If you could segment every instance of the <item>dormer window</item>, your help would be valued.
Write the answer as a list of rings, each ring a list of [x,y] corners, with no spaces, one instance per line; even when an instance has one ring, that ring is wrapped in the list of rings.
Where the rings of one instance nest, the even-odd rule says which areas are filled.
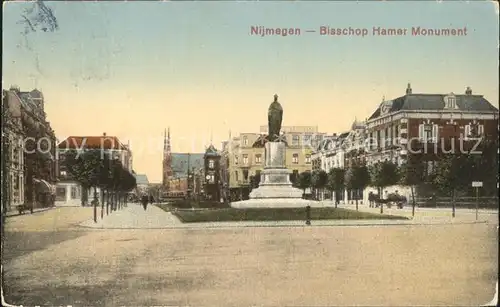
[[[457,109],[456,100],[456,98],[454,94],[452,93],[444,97],[445,107],[445,109]]]
[[[249,138],[245,137],[243,139],[243,145],[246,146],[248,145],[248,139]]]

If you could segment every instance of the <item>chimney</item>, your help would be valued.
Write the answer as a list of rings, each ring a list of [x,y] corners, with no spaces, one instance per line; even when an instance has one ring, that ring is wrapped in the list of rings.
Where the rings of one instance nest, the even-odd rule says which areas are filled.
[[[103,134],[104,138],[106,136],[106,132],[104,132]]]
[[[408,83],[406,91],[407,96],[408,95],[412,94],[412,90],[411,85],[412,84]]]
[[[465,94],[468,95],[472,95],[472,91],[470,87],[468,86],[466,89]]]

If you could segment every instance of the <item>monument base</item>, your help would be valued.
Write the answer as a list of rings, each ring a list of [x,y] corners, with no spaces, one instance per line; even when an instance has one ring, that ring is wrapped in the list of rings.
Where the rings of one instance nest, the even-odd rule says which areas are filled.
[[[254,208],[304,208],[308,206],[313,207],[327,207],[332,205],[327,202],[321,202],[310,200],[301,199],[285,198],[279,198],[275,199],[271,198],[265,198],[261,199],[252,199],[241,201],[231,203],[231,207],[239,209]]]

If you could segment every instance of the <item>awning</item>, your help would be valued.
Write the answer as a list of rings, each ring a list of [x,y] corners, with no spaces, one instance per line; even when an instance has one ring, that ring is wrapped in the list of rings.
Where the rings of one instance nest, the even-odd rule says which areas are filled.
[[[55,194],[55,186],[42,179],[37,179],[35,178],[33,179],[36,185],[38,191],[42,193],[46,193]]]

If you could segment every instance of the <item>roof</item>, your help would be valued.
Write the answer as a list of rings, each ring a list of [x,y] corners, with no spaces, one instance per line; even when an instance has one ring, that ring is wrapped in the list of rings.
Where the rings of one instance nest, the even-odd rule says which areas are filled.
[[[427,110],[432,111],[443,110],[445,106],[444,97],[450,94],[408,94],[392,100],[392,106],[389,111],[389,113],[404,110],[420,110],[425,111]],[[467,111],[488,112],[499,111],[492,104],[481,95],[459,95],[453,94],[456,98],[456,104],[460,111]],[[370,116],[369,120],[376,118],[380,116],[380,107],[378,107],[376,111]]]
[[[81,148],[90,149],[105,149],[107,150],[112,149],[121,150],[125,150],[126,148],[119,140],[116,136],[70,136],[57,145],[59,149],[77,149]]]
[[[200,168],[204,166],[204,153],[171,153],[171,165],[174,177],[184,176],[187,175],[188,167],[188,159],[189,161],[189,168]]]
[[[147,176],[148,175],[142,174],[136,174],[135,176],[136,180],[136,184],[139,185],[145,185],[149,184],[149,182]]]
[[[7,106],[11,116],[16,117],[20,117],[21,115],[21,103],[22,103],[18,96],[11,90],[8,91],[4,90],[4,94],[6,95],[7,99]]]
[[[318,145],[315,150],[317,151],[321,151],[326,150],[333,148],[336,144],[341,144],[344,140],[349,134],[349,132],[344,132],[337,136],[332,136],[324,138]]]
[[[205,153],[206,156],[219,156],[219,154],[216,148],[211,144],[206,150]]]

